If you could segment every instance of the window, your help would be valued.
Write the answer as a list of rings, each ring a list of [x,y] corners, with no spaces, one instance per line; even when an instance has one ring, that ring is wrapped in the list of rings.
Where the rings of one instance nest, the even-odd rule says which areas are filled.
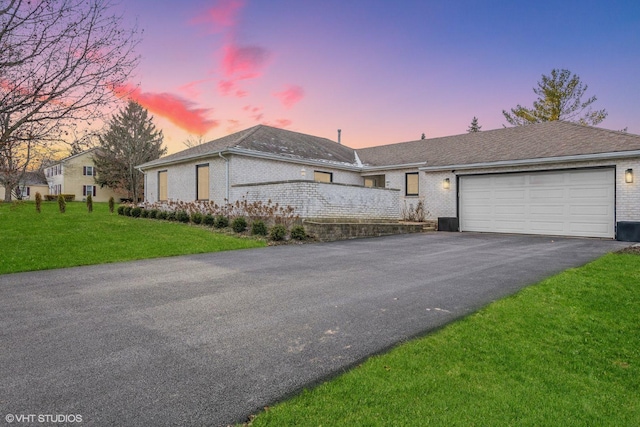
[[[83,185],[83,196],[87,196],[91,195],[93,197],[97,196],[96,195],[96,186],[92,185]]]
[[[95,166],[83,166],[83,175],[86,176],[96,176]]]
[[[385,186],[385,175],[377,175],[373,176],[368,176],[364,177],[364,186],[370,188],[384,188]]]
[[[166,170],[164,171],[159,171],[158,174],[158,200],[160,201],[164,201],[168,200],[167,193],[167,172]]]
[[[419,172],[412,172],[410,173],[406,173],[405,178],[405,196],[419,196]]]
[[[203,165],[196,165],[196,200],[209,200],[209,167],[208,163]]]
[[[318,171],[314,171],[314,179],[316,182],[320,182],[329,183],[333,182],[333,173],[327,172]]]

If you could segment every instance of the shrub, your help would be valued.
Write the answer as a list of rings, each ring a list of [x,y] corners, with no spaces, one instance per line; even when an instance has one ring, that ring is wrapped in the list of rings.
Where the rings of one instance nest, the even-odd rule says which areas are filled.
[[[175,212],[175,219],[180,222],[184,223],[188,223],[190,219],[189,214],[185,211],[180,210],[180,211]]]
[[[245,218],[243,217],[236,217],[232,222],[231,226],[233,230],[237,233],[240,233],[246,230],[247,226],[247,222]]]
[[[115,197],[111,196],[108,202],[109,212],[112,213],[114,212],[115,202],[114,198]]]
[[[140,217],[142,212],[142,208],[138,207],[135,207],[131,208],[131,216],[136,218]]]
[[[37,213],[41,213],[42,196],[41,195],[39,192],[36,192],[35,197],[35,201],[36,211]]]
[[[203,224],[207,225],[208,226],[213,226],[215,222],[215,218],[210,214],[208,214],[203,217]]]
[[[158,211],[156,217],[158,219],[164,220],[168,219],[168,213],[165,211]]]
[[[124,211],[125,207],[124,205],[120,205],[119,207],[118,205],[117,211],[118,215],[124,215]]]
[[[228,227],[229,225],[229,219],[224,216],[220,215],[215,217],[214,226],[215,228],[219,228],[219,229]]]
[[[150,211],[147,210],[143,208],[141,212],[141,215],[139,215],[143,218],[148,218]]]
[[[306,231],[302,225],[297,225],[293,227],[292,227],[290,235],[292,239],[299,240],[305,240],[307,237]]]
[[[66,202],[64,196],[61,194],[59,194],[57,200],[58,204],[60,213],[65,213],[66,211]]]
[[[86,203],[88,212],[91,213],[93,212],[93,205],[92,196],[90,195],[88,195],[86,199]]]
[[[158,213],[159,213],[159,210],[155,209],[153,209],[149,211],[148,216],[149,218],[154,219],[156,218]]]
[[[270,238],[275,241],[279,241],[284,240],[284,239],[286,235],[287,231],[285,226],[281,224],[276,224],[271,228],[270,233]]]
[[[168,212],[166,218],[167,220],[172,221],[176,221],[177,219],[177,217],[176,212]]]
[[[192,223],[197,224],[201,224],[203,220],[203,216],[202,214],[198,212],[195,212],[191,214],[190,219]]]
[[[124,215],[127,216],[131,216],[132,212],[132,207],[130,206],[125,206],[124,211]]]
[[[267,227],[264,221],[260,220],[256,220],[252,223],[251,230],[251,234],[253,235],[257,235],[266,236],[267,234]]]

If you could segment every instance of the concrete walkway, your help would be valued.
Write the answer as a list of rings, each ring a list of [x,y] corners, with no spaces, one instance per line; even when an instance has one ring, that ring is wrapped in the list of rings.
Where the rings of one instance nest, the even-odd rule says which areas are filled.
[[[81,414],[84,425],[160,426],[165,425],[222,425],[242,421],[260,408],[341,371],[405,339],[423,334],[538,280],[627,245],[615,241],[462,233],[432,233],[298,246],[285,246],[0,276],[0,417],[9,414]]]

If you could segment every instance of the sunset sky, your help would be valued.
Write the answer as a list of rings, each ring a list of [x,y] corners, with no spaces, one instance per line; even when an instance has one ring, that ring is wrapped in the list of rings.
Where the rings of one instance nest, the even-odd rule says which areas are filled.
[[[518,105],[531,106],[535,96],[532,89],[543,74],[549,74],[553,68],[565,68],[579,75],[588,86],[587,96],[597,95],[596,109],[605,108],[610,114],[600,127],[640,134],[640,1],[602,0],[516,2],[512,1],[295,0],[189,0],[165,2],[154,0],[134,0],[123,3],[128,18],[135,19],[144,33],[138,50],[142,61],[126,90],[133,90],[133,97],[153,114],[156,125],[163,130],[170,153],[185,148],[182,142],[191,135],[209,140],[262,123],[336,140],[338,129],[342,129],[342,143],[355,148],[419,139],[423,131],[428,138],[464,133],[475,115],[484,130],[499,128],[506,124],[501,111]]]

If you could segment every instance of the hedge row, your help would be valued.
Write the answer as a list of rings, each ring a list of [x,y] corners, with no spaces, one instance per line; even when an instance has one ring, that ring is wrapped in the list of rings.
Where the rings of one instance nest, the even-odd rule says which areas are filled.
[[[272,240],[277,241],[281,241],[287,238],[288,230],[283,224],[277,224],[270,228],[267,225],[263,220],[255,220],[249,224],[246,218],[241,216],[231,220],[227,216],[219,215],[204,214],[197,212],[190,214],[183,210],[171,211],[167,211],[156,209],[145,209],[137,206],[127,205],[120,205],[117,209],[118,215],[128,216],[136,218],[144,218],[164,220],[210,226],[219,229],[230,228],[237,233],[243,233],[249,230],[252,235],[267,236]],[[300,240],[304,240],[308,238],[304,227],[300,225],[292,226],[289,236],[291,239]]]

